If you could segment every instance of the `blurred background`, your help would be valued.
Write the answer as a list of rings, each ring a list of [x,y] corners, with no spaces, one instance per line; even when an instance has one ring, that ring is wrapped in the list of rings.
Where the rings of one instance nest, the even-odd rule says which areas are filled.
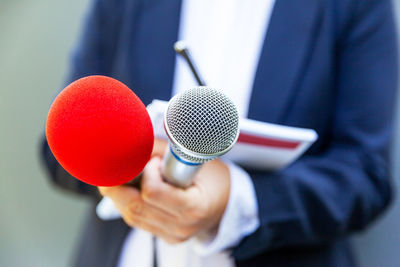
[[[88,206],[84,199],[60,192],[47,182],[46,174],[40,163],[39,155],[39,141],[44,129],[45,118],[51,101],[62,85],[68,62],[69,53],[78,35],[80,25],[90,2],[89,0],[71,0],[67,1],[47,0],[26,1],[22,0],[0,0],[0,267],[26,266],[39,267],[50,266],[70,266],[69,259],[79,234],[79,229]],[[353,241],[358,259],[362,267],[398,267],[400,263],[400,198],[397,196],[389,211],[377,222],[366,231],[353,237]],[[400,188],[400,127],[397,127],[397,137],[393,148],[395,185],[398,192]],[[395,0],[396,12],[400,15],[400,0]],[[400,110],[398,108],[397,121],[400,122]],[[400,19],[398,14],[397,21],[400,29]]]

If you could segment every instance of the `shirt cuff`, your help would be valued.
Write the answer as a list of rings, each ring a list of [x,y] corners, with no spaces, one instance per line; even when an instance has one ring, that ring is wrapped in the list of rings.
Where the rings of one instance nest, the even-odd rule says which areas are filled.
[[[103,197],[103,198],[98,204],[96,208],[96,213],[99,218],[105,221],[110,220],[118,219],[121,218],[121,215],[119,211],[115,206],[113,202],[110,198],[106,197]]]
[[[197,236],[192,239],[194,251],[201,255],[206,256],[212,254],[217,253],[235,246],[246,236],[254,232],[260,225],[258,214],[258,208],[256,195],[253,183],[248,173],[236,165],[230,162],[225,162],[228,166],[230,174],[231,183],[230,188],[230,194],[227,206],[216,233],[212,233],[200,235]]]

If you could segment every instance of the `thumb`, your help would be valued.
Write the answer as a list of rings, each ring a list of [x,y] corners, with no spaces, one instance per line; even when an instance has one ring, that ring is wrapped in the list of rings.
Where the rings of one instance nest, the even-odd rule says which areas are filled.
[[[190,188],[186,189],[179,188],[172,185],[164,181],[162,177],[161,170],[162,161],[159,157],[155,157],[150,160],[145,169],[143,173],[143,178],[141,186],[141,191],[142,199],[146,202],[150,204],[173,213],[175,213],[182,208],[186,208],[185,207],[191,195],[190,191],[195,190]]]
[[[106,196],[110,198],[116,205],[121,206],[125,206],[132,202],[137,200],[140,199],[140,194],[138,190],[136,188],[128,186],[120,185],[122,186],[108,187],[99,187],[99,190],[103,196]]]

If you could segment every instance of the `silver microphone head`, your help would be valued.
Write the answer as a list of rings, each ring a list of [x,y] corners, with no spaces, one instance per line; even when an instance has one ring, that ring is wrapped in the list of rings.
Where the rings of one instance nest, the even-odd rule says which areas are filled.
[[[185,160],[194,163],[203,163],[222,155],[229,151],[235,143],[239,135],[239,121],[237,109],[231,100],[224,94],[220,91],[209,87],[201,86],[187,90],[182,93],[178,94],[171,99],[165,112],[164,123],[165,130],[171,141],[171,148],[176,155]]]

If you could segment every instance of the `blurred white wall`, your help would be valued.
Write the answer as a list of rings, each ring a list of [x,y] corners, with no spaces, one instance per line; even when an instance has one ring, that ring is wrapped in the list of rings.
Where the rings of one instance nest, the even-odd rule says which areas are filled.
[[[0,266],[13,267],[25,266],[36,267],[70,266],[69,258],[72,252],[87,205],[84,199],[72,197],[53,188],[46,180],[45,174],[39,163],[38,152],[39,139],[43,131],[46,114],[51,100],[62,83],[66,68],[69,52],[76,39],[81,20],[90,0],[37,0],[33,1],[15,0],[0,0]],[[395,202],[385,216],[367,231],[354,237],[356,252],[362,267],[398,267],[400,263],[400,198],[396,198]],[[400,134],[398,134],[394,148],[395,164],[394,170],[396,187],[400,189]],[[400,1],[396,0],[397,11],[400,15]],[[397,119],[400,123],[400,109]]]

